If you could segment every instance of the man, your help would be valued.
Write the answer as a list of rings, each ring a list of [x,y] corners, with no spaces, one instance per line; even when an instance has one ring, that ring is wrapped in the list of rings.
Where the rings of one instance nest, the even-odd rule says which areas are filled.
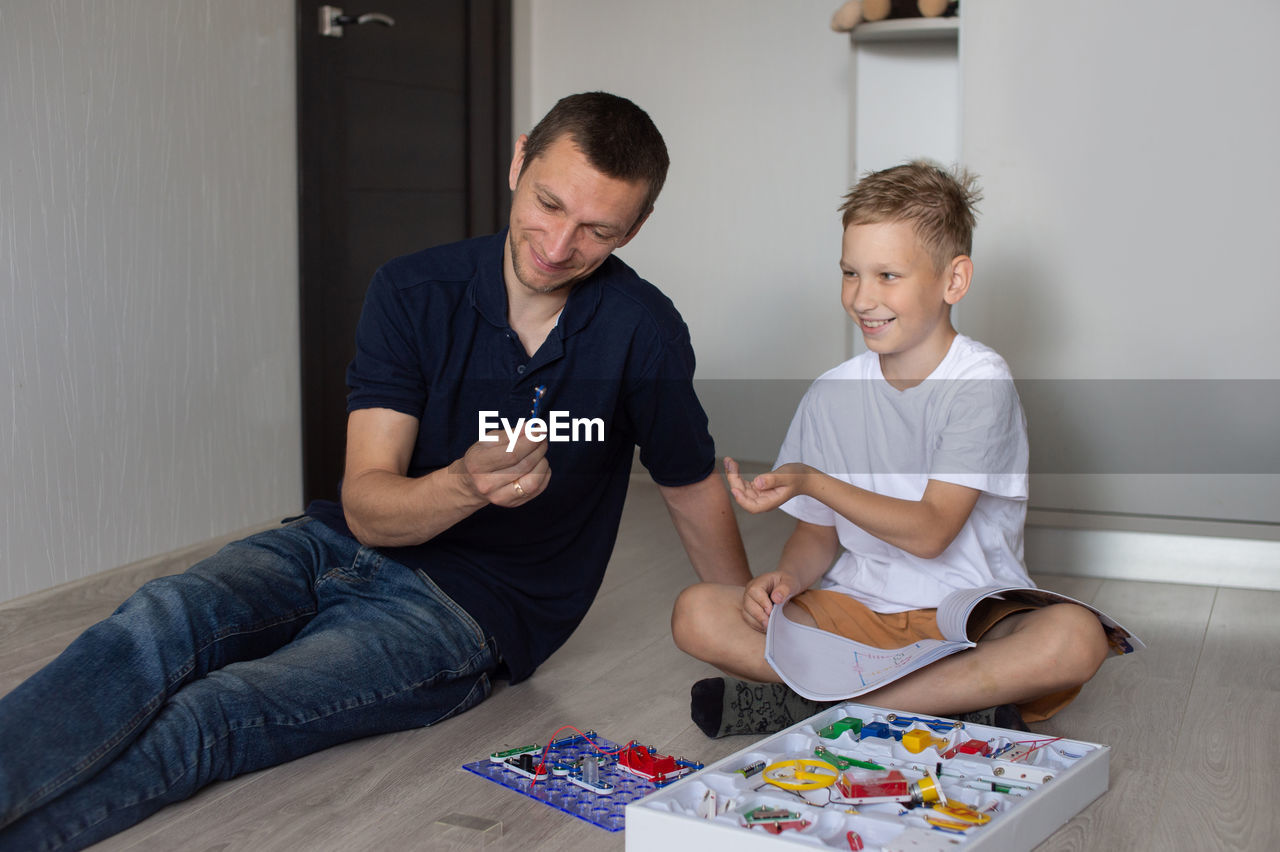
[[[350,370],[348,444],[341,504],[319,502],[284,527],[233,544],[181,575],[151,582],[0,703],[0,849],[83,848],[216,781],[276,764],[358,737],[432,724],[484,700],[495,675],[521,681],[568,638],[596,595],[616,535],[635,445],[659,487],[700,579],[744,584],[750,575],[726,490],[716,476],[706,418],[692,390],[693,355],[686,328],[668,299],[611,255],[638,234],[666,177],[667,155],[661,136],[643,111],[624,98],[593,92],[563,99],[517,146],[508,178],[514,194],[508,232],[401,257],[381,269],[370,286]]]

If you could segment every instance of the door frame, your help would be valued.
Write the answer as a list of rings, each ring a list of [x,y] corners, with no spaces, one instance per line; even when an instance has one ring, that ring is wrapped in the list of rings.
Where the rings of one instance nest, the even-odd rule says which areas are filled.
[[[295,0],[297,99],[299,301],[302,434],[303,506],[317,498],[336,498],[336,482],[329,473],[335,438],[332,431],[340,428],[344,447],[346,423],[332,424],[332,413],[324,410],[322,389],[328,383],[345,381],[345,375],[328,375],[315,353],[331,343],[313,331],[326,327],[321,317],[333,306],[311,292],[307,282],[318,280],[329,270],[343,268],[342,244],[346,230],[345,210],[338,193],[326,193],[325,175],[336,174],[344,162],[342,115],[338,110],[320,108],[326,92],[339,91],[341,65],[324,61],[320,54],[327,40],[317,35],[321,2]],[[468,179],[466,234],[479,235],[495,232],[506,224],[511,199],[506,179],[512,154],[512,0],[467,0],[467,165]],[[327,140],[323,145],[307,144],[314,139]]]

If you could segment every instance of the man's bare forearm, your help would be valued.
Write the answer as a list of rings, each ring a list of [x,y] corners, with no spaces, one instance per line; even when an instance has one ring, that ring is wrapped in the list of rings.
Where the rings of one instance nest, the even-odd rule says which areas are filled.
[[[348,525],[357,539],[366,546],[401,546],[419,544],[431,539],[486,505],[488,501],[471,493],[463,481],[465,474],[454,471],[459,463],[443,468],[421,477],[411,478],[383,470],[365,470],[343,484],[343,506]]]
[[[700,482],[680,487],[659,486],[679,536],[697,575],[701,581],[744,586],[752,577],[729,494],[719,478],[713,474]]]

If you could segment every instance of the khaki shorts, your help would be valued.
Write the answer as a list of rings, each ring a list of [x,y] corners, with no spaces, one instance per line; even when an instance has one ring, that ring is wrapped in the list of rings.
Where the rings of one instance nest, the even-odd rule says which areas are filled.
[[[812,617],[818,628],[879,648],[890,649],[902,647],[922,639],[944,639],[936,624],[936,609],[924,609],[893,613],[876,613],[848,595],[832,591],[810,589],[797,595],[791,600]],[[969,639],[976,641],[998,622],[1007,616],[1035,608],[1025,603],[989,599],[980,603],[970,617],[968,627]],[[1080,686],[1037,698],[1017,705],[1026,722],[1044,721],[1068,705],[1080,691]]]

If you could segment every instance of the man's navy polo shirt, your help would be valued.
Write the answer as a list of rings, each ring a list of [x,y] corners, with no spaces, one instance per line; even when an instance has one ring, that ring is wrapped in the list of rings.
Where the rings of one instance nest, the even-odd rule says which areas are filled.
[[[671,487],[699,482],[714,471],[715,456],[705,414],[693,390],[694,357],[686,326],[669,299],[612,255],[587,279],[574,285],[556,326],[531,359],[509,326],[503,272],[504,233],[431,249],[391,261],[375,273],[357,330],[357,353],[347,372],[348,409],[389,408],[418,418],[421,426],[407,474],[415,478],[452,463],[479,439],[482,410],[511,422],[530,416],[536,389],[544,388],[540,410],[544,420],[561,411],[566,435],[573,420],[602,420],[603,441],[597,428],[580,427],[577,440],[549,442],[550,483],[542,495],[517,508],[485,507],[422,545],[379,549],[396,561],[421,570],[495,638],[513,682],[523,679],[567,639],[587,611],[599,587],[616,538],[635,446],[654,481]],[[350,536],[339,504],[318,500],[307,513]]]

